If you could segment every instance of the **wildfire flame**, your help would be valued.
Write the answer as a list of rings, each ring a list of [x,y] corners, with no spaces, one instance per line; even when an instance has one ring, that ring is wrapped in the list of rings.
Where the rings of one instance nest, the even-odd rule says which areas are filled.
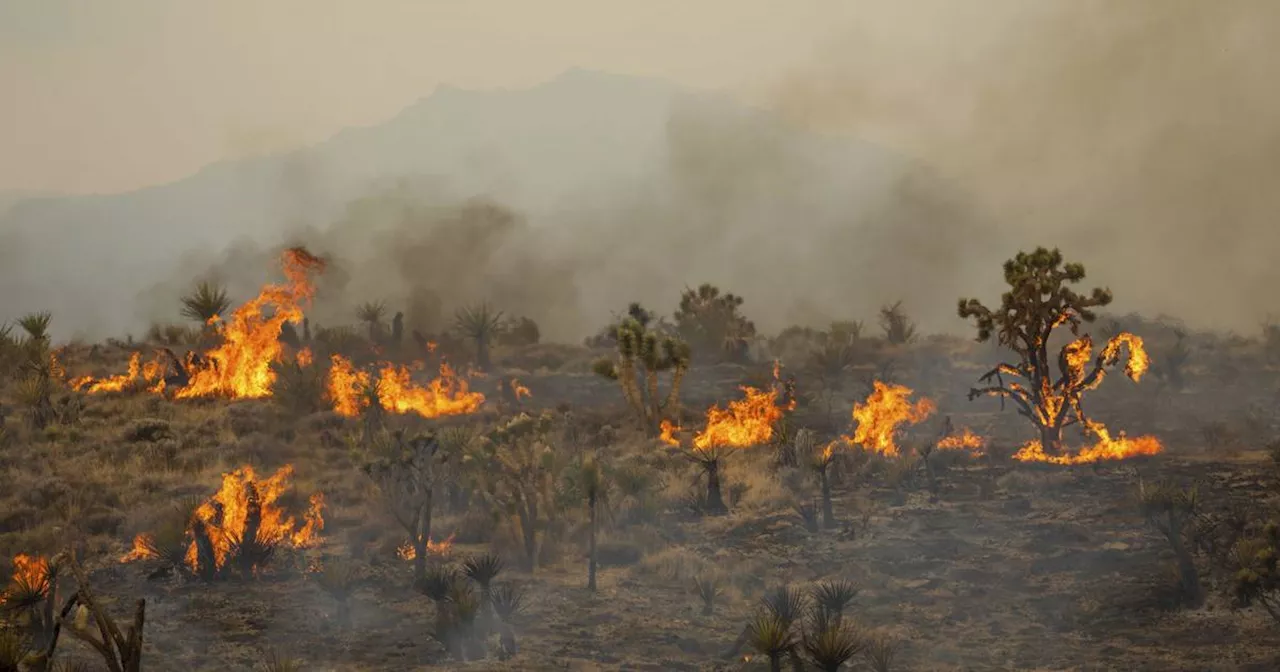
[[[960,432],[948,435],[938,442],[937,448],[941,450],[971,450],[975,456],[982,455],[987,443],[985,438],[972,432],[968,427],[963,427]]]
[[[323,524],[324,497],[322,493],[313,493],[301,522],[286,513],[277,501],[289,490],[293,473],[293,465],[285,465],[269,478],[260,480],[252,467],[245,466],[223,475],[221,488],[211,497],[197,508],[187,529],[189,540],[185,557],[186,564],[194,570],[198,565],[198,549],[192,523],[200,523],[212,546],[215,567],[221,568],[239,539],[244,537],[253,507],[250,502],[255,498],[261,513],[256,538],[265,544],[281,544],[294,548],[308,548],[319,542]],[[125,562],[156,557],[153,538],[145,533],[134,538],[133,549],[120,560]]]
[[[99,379],[89,376],[80,377],[69,382],[73,389],[91,394],[114,392],[120,392],[145,383],[148,390],[154,392],[162,392],[165,385],[163,378],[166,366],[157,358],[142,365],[140,353],[132,353],[126,373]]]
[[[35,588],[43,589],[47,587],[50,579],[50,568],[48,559],[43,556],[33,556],[25,554],[17,554],[13,559],[13,572],[10,585],[14,587]],[[0,604],[5,603],[9,590],[0,591]]]
[[[385,363],[379,372],[376,387],[378,399],[383,409],[400,414],[415,413],[426,418],[467,414],[477,411],[486,399],[482,393],[470,391],[468,383],[457,375],[448,364],[441,362],[439,376],[423,386],[413,382],[411,368]],[[339,355],[333,355],[328,381],[328,389],[336,412],[346,417],[356,417],[369,403],[362,393],[373,382],[370,372],[355,369],[351,361]]]
[[[282,358],[283,347],[278,337],[285,322],[298,323],[303,319],[302,305],[314,296],[315,289],[310,274],[323,271],[325,263],[302,248],[291,248],[282,254],[282,264],[288,283],[281,285],[269,284],[264,287],[258,296],[234,311],[229,322],[211,320],[223,342],[203,355],[204,364],[193,372],[187,385],[175,393],[176,398],[187,398],[220,395],[234,398],[260,398],[270,396],[276,375],[271,365]]]
[[[877,380],[873,390],[864,403],[855,403],[851,416],[857,424],[853,437],[845,437],[847,441],[888,457],[897,456],[899,452],[895,439],[901,425],[905,423],[914,425],[923,421],[935,412],[937,406],[929,398],[922,398],[913,404],[909,399],[914,390],[901,385],[887,384]]]
[[[447,556],[451,551],[456,536],[455,532],[445,539],[440,541],[432,541],[428,539],[426,545],[426,551],[428,556]],[[397,549],[397,555],[404,560],[412,560],[416,558],[416,552],[411,542],[406,542]]]
[[[772,439],[775,425],[783,416],[785,410],[778,405],[779,390],[775,389],[765,392],[749,386],[742,386],[744,398],[729,402],[728,407],[723,409],[715,404],[706,411],[706,427],[693,437],[693,446],[696,451],[707,452],[722,447],[748,447],[764,443]],[[665,420],[661,424],[661,440],[670,445],[679,445],[679,441],[674,435],[682,429],[678,426]]]
[[[524,398],[528,398],[532,397],[530,390],[514,377],[510,382],[510,387],[515,398],[518,401]]]
[[[1086,427],[1097,439],[1094,445],[1085,447],[1079,452],[1073,455],[1052,456],[1047,454],[1039,440],[1027,442],[1012,458],[1024,462],[1040,462],[1061,465],[1076,465],[1121,460],[1137,456],[1154,455],[1163,452],[1163,446],[1156,437],[1148,435],[1130,438],[1121,432],[1118,438],[1112,438],[1108,429],[1099,422],[1086,420]]]

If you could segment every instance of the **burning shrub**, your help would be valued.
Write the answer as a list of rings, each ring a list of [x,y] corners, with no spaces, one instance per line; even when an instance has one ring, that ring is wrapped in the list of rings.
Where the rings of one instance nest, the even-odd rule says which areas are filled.
[[[58,565],[49,561],[47,557],[19,554],[13,558],[12,578],[0,593],[0,615],[4,616],[4,620],[14,625],[26,645],[37,650],[46,650],[56,637],[56,606],[58,583]]]
[[[730,293],[722,294],[720,289],[710,284],[704,284],[695,289],[686,289],[682,294],[678,310],[674,314],[676,328],[681,337],[694,348],[703,353],[717,353],[720,357],[734,361],[744,361],[747,356],[750,339],[756,335],[755,325],[740,314],[739,309],[744,302],[743,298]]]
[[[959,317],[975,319],[980,343],[995,336],[1000,344],[1015,351],[1022,360],[1016,365],[1002,363],[979,379],[988,386],[970,390],[970,400],[986,394],[1012,400],[1020,414],[1032,421],[1041,437],[1023,447],[1014,459],[1071,464],[1157,453],[1162,447],[1154,437],[1112,439],[1105,426],[1088,418],[1081,405],[1083,394],[1101,384],[1108,367],[1118,363],[1122,348],[1129,350],[1125,373],[1136,382],[1148,368],[1148,360],[1141,338],[1123,331],[1111,337],[1088,369],[1093,354],[1092,337],[1078,333],[1081,323],[1097,319],[1092,309],[1112,303],[1111,291],[1096,287],[1088,297],[1075,293],[1069,286],[1085,279],[1084,265],[1064,262],[1060,251],[1038,248],[1032,253],[1021,252],[1004,264],[1004,277],[1011,290],[1003,294],[1000,309],[992,310],[975,299],[960,299]],[[1098,438],[1098,443],[1075,456],[1063,455],[1063,428],[1078,423]],[[1055,377],[1050,369],[1049,341],[1055,330],[1066,325],[1075,339],[1064,346],[1057,359],[1060,376]]]
[[[221,488],[208,500],[180,510],[181,516],[154,534],[140,534],[135,537],[132,551],[121,558],[122,562],[150,559],[158,560],[208,581],[226,577],[234,570],[248,577],[265,568],[280,548],[307,548],[317,543],[324,524],[323,515],[324,499],[321,493],[312,494],[301,522],[286,512],[279,501],[289,491],[293,468],[287,464],[267,479],[259,479],[252,467],[246,466],[224,474]]]
[[[662,423],[672,420],[679,422],[679,396],[681,384],[690,364],[690,349],[684,341],[648,330],[637,320],[630,318],[617,328],[617,357],[613,360],[604,359],[596,362],[593,368],[597,374],[618,382],[625,398],[636,414],[642,427],[652,435],[658,433]],[[672,374],[667,394],[659,400],[658,373],[671,370]]]
[[[440,363],[439,376],[425,385],[420,385],[413,380],[413,372],[422,364],[416,363],[413,367],[384,363],[375,371],[356,369],[350,360],[336,354],[332,356],[327,382],[328,395],[336,412],[345,417],[354,417],[370,411],[384,410],[399,414],[413,413],[426,418],[474,413],[485,402],[485,396],[478,392],[472,392],[466,380],[458,376],[447,363]]]

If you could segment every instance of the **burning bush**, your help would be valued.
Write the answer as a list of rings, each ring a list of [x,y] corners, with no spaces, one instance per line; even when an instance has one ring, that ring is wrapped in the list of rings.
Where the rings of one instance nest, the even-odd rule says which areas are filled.
[[[121,561],[158,560],[208,581],[224,577],[234,570],[245,576],[252,576],[267,566],[278,550],[307,548],[318,543],[324,524],[323,514],[324,500],[322,493],[313,494],[300,522],[286,512],[280,501],[291,488],[292,466],[287,464],[267,479],[260,479],[252,467],[245,466],[225,474],[220,488],[209,500],[188,502],[172,524],[153,534],[140,534],[134,539],[133,548]]]
[[[412,366],[383,363],[376,373],[356,369],[350,360],[336,354],[331,357],[332,364],[328,376],[327,389],[335,411],[346,417],[356,417],[375,403],[383,410],[399,414],[413,413],[428,418],[475,413],[485,401],[485,396],[478,392],[472,392],[466,380],[459,377],[447,363],[441,362],[438,376],[423,387],[412,380],[412,373],[423,365],[419,362]]]
[[[1111,291],[1096,287],[1088,297],[1075,293],[1069,286],[1085,279],[1084,265],[1064,262],[1060,251],[1038,248],[1032,253],[1021,252],[1004,264],[1004,277],[1011,290],[1003,294],[1000,308],[994,311],[973,298],[959,300],[959,317],[975,319],[980,343],[995,336],[999,344],[1013,350],[1022,359],[1018,365],[1002,363],[979,379],[987,386],[970,390],[970,400],[986,394],[1012,400],[1020,414],[1032,421],[1041,436],[1016,453],[1015,460],[1075,464],[1157,453],[1162,447],[1154,437],[1112,439],[1105,426],[1087,417],[1081,404],[1084,393],[1100,385],[1108,368],[1118,362],[1123,348],[1129,350],[1125,373],[1137,382],[1150,365],[1141,338],[1123,331],[1111,337],[1093,361],[1093,343],[1090,336],[1078,333],[1081,323],[1097,319],[1092,309],[1112,303]],[[1097,443],[1075,455],[1063,455],[1063,428],[1078,423],[1097,438]],[[1075,339],[1063,346],[1057,358],[1059,374],[1056,378],[1050,368],[1049,341],[1055,330],[1066,325]]]

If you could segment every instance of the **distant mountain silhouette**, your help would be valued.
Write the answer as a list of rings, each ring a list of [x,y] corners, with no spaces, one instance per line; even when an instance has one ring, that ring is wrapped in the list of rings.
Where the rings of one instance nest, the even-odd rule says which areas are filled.
[[[624,186],[636,199],[652,184],[662,184],[663,199],[691,199],[699,205],[691,217],[706,235],[723,233],[738,218],[772,217],[780,227],[801,225],[791,218],[811,220],[822,235],[845,236],[842,208],[864,209],[894,191],[911,164],[873,145],[806,133],[716,95],[691,92],[659,80],[574,69],[531,89],[475,92],[444,86],[383,124],[344,130],[318,145],[281,154],[215,163],[179,181],[121,194],[39,198],[19,202],[0,217],[0,257],[0,321],[30,310],[53,309],[59,335],[78,333],[95,336],[141,329],[145,315],[136,298],[156,283],[182,276],[183,253],[196,249],[214,252],[243,239],[270,245],[298,225],[322,226],[340,214],[344,205],[383,184],[406,178],[434,183],[460,197],[484,195],[526,215],[535,226],[550,226],[567,209]],[[758,232],[724,238],[729,246],[751,245]],[[675,286],[701,280],[674,277]]]

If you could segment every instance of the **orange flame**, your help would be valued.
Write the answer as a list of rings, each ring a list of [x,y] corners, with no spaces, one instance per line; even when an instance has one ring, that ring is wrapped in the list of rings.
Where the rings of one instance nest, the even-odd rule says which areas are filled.
[[[311,274],[323,271],[326,263],[300,247],[283,252],[282,263],[288,284],[265,286],[257,297],[235,310],[229,323],[224,323],[216,317],[209,322],[216,327],[223,343],[204,354],[205,364],[193,372],[187,386],[175,392],[177,399],[219,395],[235,398],[260,398],[270,396],[275,377],[271,365],[281,359],[283,347],[278,338],[285,322],[298,323],[303,319],[302,305],[313,297],[315,289],[310,279]]]
[[[970,450],[976,456],[982,455],[987,443],[985,438],[974,433],[968,427],[964,427],[958,434],[948,435],[938,442],[937,448],[941,450]]]
[[[297,352],[295,359],[296,359],[297,364],[303,367],[311,367],[314,361],[314,357],[310,348],[303,348]]]
[[[524,398],[528,398],[532,397],[530,390],[517,379],[513,378],[510,383],[510,387],[517,401]]]
[[[432,541],[428,539],[426,545],[426,551],[428,556],[446,556],[452,551],[452,547],[456,536],[456,532],[445,539],[440,541]],[[416,558],[416,552],[411,542],[406,542],[397,549],[397,555],[404,560],[412,560]]]
[[[257,539],[266,544],[281,544],[294,548],[305,548],[318,544],[323,526],[324,496],[318,492],[312,495],[301,522],[286,513],[277,501],[289,490],[293,472],[293,465],[285,465],[267,479],[259,479],[252,467],[245,466],[223,475],[221,487],[212,497],[197,508],[193,518],[202,524],[213,548],[215,567],[223,567],[237,540],[244,536],[249,517],[251,493],[256,493],[260,510],[260,520]],[[152,538],[141,533],[134,540],[132,551],[120,559],[124,562],[155,557]],[[195,536],[189,526],[188,533],[189,541],[185,558],[187,566],[197,569],[198,554]]]
[[[400,414],[414,413],[427,418],[468,414],[477,411],[486,399],[482,393],[470,391],[468,383],[457,375],[448,364],[441,362],[438,376],[424,387],[412,381],[411,368],[387,363],[381,365],[376,386],[379,401],[383,409]],[[356,417],[368,404],[362,393],[372,382],[370,372],[357,370],[350,361],[339,355],[333,355],[328,384],[328,389],[336,412],[346,417]]]
[[[899,452],[895,439],[902,423],[915,424],[923,421],[937,409],[932,399],[922,398],[913,404],[908,400],[914,391],[902,385],[889,385],[877,380],[872,392],[864,403],[855,403],[851,416],[857,424],[853,437],[845,437],[847,441],[886,456],[896,456]]]
[[[692,438],[695,450],[706,452],[721,447],[748,447],[765,443],[773,437],[774,426],[783,416],[783,410],[777,403],[779,391],[775,389],[765,392],[749,386],[742,386],[744,398],[730,402],[725,410],[715,404],[706,411],[706,427]],[[674,439],[674,433],[681,429],[664,420],[662,424],[662,439],[670,444]]]
[[[1039,440],[1027,442],[1012,458],[1024,462],[1040,462],[1061,465],[1072,465],[1089,464],[1104,461],[1116,461],[1138,456],[1148,456],[1163,453],[1163,446],[1155,436],[1146,435],[1129,439],[1122,431],[1118,438],[1113,439],[1105,426],[1098,422],[1086,420],[1086,427],[1098,439],[1094,445],[1085,447],[1075,455],[1052,456],[1047,454]]]
[[[85,376],[73,380],[69,383],[73,389],[91,394],[120,392],[143,383],[149,384],[148,391],[162,391],[164,386],[163,376],[166,368],[158,358],[142,365],[140,353],[133,353],[130,358],[127,373],[101,379]]]
[[[11,586],[47,590],[50,579],[50,568],[48,559],[43,556],[34,556],[23,554],[16,554],[13,559],[13,570]],[[8,590],[0,591],[0,604],[5,603]]]

